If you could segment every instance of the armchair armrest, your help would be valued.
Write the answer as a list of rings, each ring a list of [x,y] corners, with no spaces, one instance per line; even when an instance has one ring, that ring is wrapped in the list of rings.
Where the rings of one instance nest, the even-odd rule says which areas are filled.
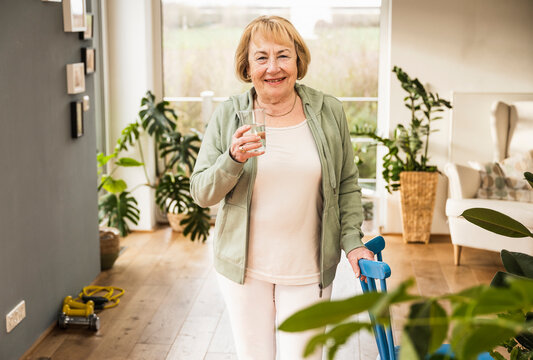
[[[474,198],[478,188],[480,187],[481,178],[478,170],[473,169],[469,167],[452,163],[447,163],[444,168],[445,172],[448,177],[449,181],[450,194],[452,199],[457,199]]]

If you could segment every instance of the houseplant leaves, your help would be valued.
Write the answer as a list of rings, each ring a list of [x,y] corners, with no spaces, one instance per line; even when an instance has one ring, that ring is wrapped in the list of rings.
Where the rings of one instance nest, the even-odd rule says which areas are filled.
[[[505,236],[517,238],[526,237],[533,237],[533,235],[523,224],[504,214],[491,209],[479,208],[472,208],[466,210],[461,214],[466,220],[487,230],[494,233]]]
[[[124,191],[119,195],[112,193],[106,195],[101,198],[99,202],[99,222],[105,221],[107,226],[115,227],[119,229],[121,236],[126,236],[130,231],[129,227],[126,220],[130,221],[134,224],[138,224],[140,217],[140,211],[138,208],[138,204],[135,198],[128,192]]]

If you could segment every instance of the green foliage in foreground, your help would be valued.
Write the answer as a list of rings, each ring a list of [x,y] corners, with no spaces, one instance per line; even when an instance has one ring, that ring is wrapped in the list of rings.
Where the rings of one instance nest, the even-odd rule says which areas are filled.
[[[497,288],[484,285],[473,287],[457,293],[434,297],[425,297],[411,294],[407,291],[415,284],[412,278],[402,283],[396,290],[386,293],[367,293],[343,300],[322,302],[297,312],[280,325],[279,330],[290,332],[297,332],[332,325],[325,334],[317,335],[310,340],[305,351],[306,356],[312,353],[318,345],[325,345],[328,350],[328,359],[334,359],[337,349],[354,334],[364,329],[371,329],[371,323],[352,320],[353,315],[368,311],[380,324],[391,326],[389,312],[390,306],[401,303],[410,303],[409,317],[404,327],[400,355],[400,359],[418,360],[440,358],[431,354],[447,340],[447,333],[451,330],[449,342],[455,354],[455,359],[462,360],[475,359],[478,354],[491,350],[532,327],[533,320],[524,321],[524,315],[533,308],[533,280],[512,278],[507,280],[508,288]],[[447,313],[445,303],[451,304],[451,312]],[[500,316],[507,312],[509,316]]]
[[[480,353],[487,352],[496,360],[507,359],[494,349],[502,345],[509,353],[510,360],[533,360],[533,256],[517,252],[502,250],[501,256],[506,272],[496,272],[490,286],[483,285],[470,288],[457,293],[434,297],[423,297],[409,294],[407,290],[415,283],[412,279],[405,281],[394,291],[387,293],[367,293],[344,300],[322,302],[297,312],[280,325],[280,330],[291,332],[303,331],[332,325],[326,333],[317,335],[310,340],[305,351],[306,356],[312,353],[318,345],[325,345],[328,349],[328,358],[333,360],[339,347],[353,335],[363,329],[370,330],[372,325],[367,322],[351,321],[352,316],[367,311],[380,323],[387,327],[391,327],[390,310],[391,305],[410,301],[410,312],[403,330],[400,354],[400,359],[416,360],[429,359],[444,359],[443,355],[432,355],[447,339],[457,360],[474,360]],[[508,216],[490,209],[475,208],[464,211],[462,215],[466,220],[491,232],[512,238],[533,237],[533,233],[524,225]],[[533,174],[527,171],[524,176],[533,189]],[[450,304],[451,312],[446,312],[445,302]],[[447,336],[451,329],[451,336]]]

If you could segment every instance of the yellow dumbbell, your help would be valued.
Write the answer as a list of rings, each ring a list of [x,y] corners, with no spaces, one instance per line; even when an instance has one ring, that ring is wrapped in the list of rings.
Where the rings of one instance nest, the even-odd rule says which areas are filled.
[[[64,299],[62,311],[65,315],[69,316],[88,317],[92,314],[94,314],[94,302],[89,300],[86,304],[80,302],[74,301],[71,296],[68,296]]]

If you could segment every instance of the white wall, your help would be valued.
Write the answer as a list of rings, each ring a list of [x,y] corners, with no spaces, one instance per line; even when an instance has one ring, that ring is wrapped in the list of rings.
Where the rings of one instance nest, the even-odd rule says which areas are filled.
[[[446,1],[426,0],[392,0],[391,43],[391,65],[401,66],[411,77],[417,77],[425,84],[429,84],[431,90],[450,100],[452,91],[475,92],[533,92],[533,1],[529,0],[450,0]],[[439,166],[441,170],[448,159],[449,116],[445,114],[443,119],[435,123],[439,131],[431,135],[430,146],[431,162]],[[391,74],[390,117],[390,130],[398,123],[408,123],[410,114],[403,104],[405,94],[394,74]],[[444,214],[447,185],[443,180],[439,185],[438,195],[432,233],[449,233]],[[400,196],[393,196],[388,202],[387,222],[384,231],[401,233],[401,223],[398,200]],[[471,141],[475,141],[474,133]]]
[[[140,106],[140,101],[148,89],[154,91],[154,70],[153,59],[156,52],[154,46],[152,12],[152,0],[105,0],[106,15],[107,65],[106,72],[108,84],[108,116],[110,147],[111,152],[123,128],[136,119]],[[154,191],[146,187],[140,187],[133,193],[139,203],[141,210],[141,218],[139,224],[131,228],[139,230],[151,230],[155,224]],[[141,167],[136,168],[120,169],[115,174],[126,181],[130,189],[139,184],[146,183],[146,178]],[[144,157],[150,179],[153,181],[155,172],[155,162],[154,145],[152,139],[146,137],[141,140]],[[130,154],[122,154],[139,159],[138,151],[136,147]]]

